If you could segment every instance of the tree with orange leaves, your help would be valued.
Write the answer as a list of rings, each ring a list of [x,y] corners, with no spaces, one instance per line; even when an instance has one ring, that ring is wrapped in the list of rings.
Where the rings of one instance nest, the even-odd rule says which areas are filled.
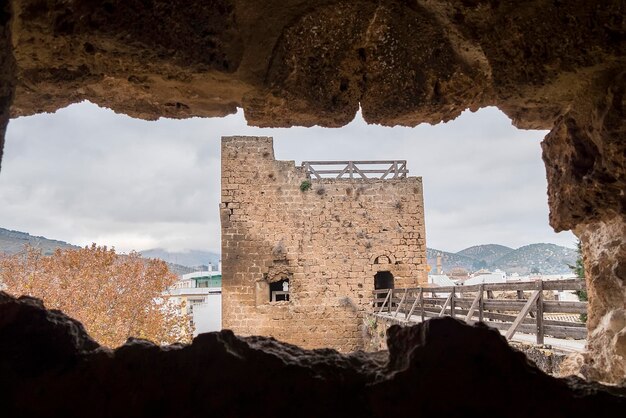
[[[127,255],[117,255],[114,249],[93,245],[80,249],[57,249],[52,256],[44,256],[36,248],[28,247],[21,253],[8,256],[0,256],[0,288],[4,287],[4,291],[16,295],[29,295],[42,299],[46,307],[60,310],[83,323],[90,335],[105,346],[116,347],[124,343],[128,337],[146,338],[160,344],[189,341],[192,331],[189,318],[181,307],[175,305],[162,296],[163,291],[177,280],[176,276],[170,272],[166,263],[160,260],[144,259],[134,251]]]

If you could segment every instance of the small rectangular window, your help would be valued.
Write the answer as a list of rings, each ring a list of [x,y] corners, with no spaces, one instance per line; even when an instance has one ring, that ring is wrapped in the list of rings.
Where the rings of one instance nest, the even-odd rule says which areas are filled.
[[[270,302],[289,301],[289,279],[285,279],[270,283],[269,287],[270,295]]]

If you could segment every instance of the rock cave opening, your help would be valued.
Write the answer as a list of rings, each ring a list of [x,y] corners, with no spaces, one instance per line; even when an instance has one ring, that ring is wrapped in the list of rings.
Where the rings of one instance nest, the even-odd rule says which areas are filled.
[[[324,2],[304,5],[289,1],[264,4],[243,1],[185,2],[111,0],[103,7],[98,2],[13,0],[0,4],[0,159],[8,119],[52,111],[85,99],[141,119],[226,116],[243,107],[250,123],[261,126],[345,126],[361,106],[364,120],[371,124],[411,125],[452,120],[464,110],[496,105],[521,128],[550,130],[541,144],[546,171],[550,225],[556,231],[572,231],[581,239],[589,297],[587,353],[576,360],[575,376],[558,380],[543,374],[489,329],[440,318],[412,328],[391,327],[388,353],[342,355],[330,350],[307,351],[263,337],[237,337],[228,331],[201,335],[189,346],[160,347],[136,339],[113,351],[99,346],[76,321],[29,298],[16,299],[0,292],[0,401],[7,416],[124,416],[194,416],[214,414],[228,416],[344,416],[385,417],[419,412],[424,415],[464,416],[485,411],[485,393],[493,415],[570,417],[614,416],[626,406],[626,211],[625,184],[626,58],[623,1],[533,1],[379,1]],[[50,212],[47,217],[60,220],[59,202],[68,201],[83,215],[107,210],[89,207],[93,195],[74,199],[64,194],[30,187],[64,166],[45,154],[57,148],[86,157],[79,166],[89,172],[89,153],[56,140],[36,145],[44,156],[34,164],[14,152],[24,144],[7,144],[0,179],[5,216],[27,225],[16,201],[31,201]],[[179,131],[169,132],[169,154],[188,156],[186,171],[200,177],[211,152],[190,153]],[[166,189],[169,175],[161,173],[158,181],[107,172],[141,197],[151,189]],[[75,186],[69,176],[59,181],[70,191],[85,190],[106,195],[117,205],[129,204],[116,187],[101,188],[91,180]],[[100,138],[95,152],[113,158],[122,145],[113,136]],[[182,218],[202,220],[185,204],[164,223],[185,228]],[[145,143],[138,166],[163,161],[155,152],[156,143]],[[101,237],[119,238],[126,227],[145,223],[136,217],[113,226]],[[144,205],[165,210],[164,198],[141,198]],[[299,395],[286,398],[282,391],[258,391],[272,384]],[[450,375],[463,390],[449,399]],[[430,157],[454,171],[447,154]],[[55,170],[37,171],[48,159],[55,163]],[[145,231],[130,237],[145,245]],[[16,173],[30,170],[33,176],[20,178]],[[449,153],[464,151],[452,144]]]
[[[477,219],[485,216],[484,202],[493,194],[490,189],[514,177],[520,181],[514,186],[509,185],[500,200],[519,199],[530,189],[535,196],[543,194],[544,183],[529,189],[528,185],[544,174],[539,157],[538,141],[543,132],[516,130],[505,115],[494,107],[474,112],[465,112],[457,120],[432,127],[423,125],[416,128],[387,128],[366,125],[359,114],[352,124],[358,133],[353,139],[345,129],[334,130],[319,128],[291,128],[288,135],[277,139],[276,150],[280,158],[309,159],[325,159],[331,146],[344,158],[357,157],[369,160],[379,155],[389,158],[407,155],[410,168],[418,175],[425,175],[428,182],[425,189],[427,203],[439,200],[440,208],[428,220],[455,219],[442,212],[454,209],[461,196],[458,192],[449,192],[448,196],[436,195],[434,190],[446,188],[448,183],[458,183],[459,189],[472,189],[475,201],[480,201],[469,214]],[[217,138],[207,138],[200,133],[207,131],[218,132],[224,128],[215,119],[184,121],[162,119],[155,122],[142,121],[118,115],[88,103],[60,110],[54,115],[40,115],[15,120],[9,127],[4,176],[9,178],[0,181],[20,183],[11,177],[15,160],[13,132],[17,132],[21,140],[20,154],[37,153],[38,137],[50,142],[50,134],[63,144],[61,148],[81,151],[85,170],[82,179],[86,180],[92,167],[103,168],[102,163],[92,156],[109,152],[113,157],[108,161],[128,161],[122,170],[126,175],[149,179],[151,170],[165,174],[160,180],[159,197],[170,195],[178,196],[182,181],[201,189],[206,188],[206,179],[219,177],[219,164],[213,153],[219,155]],[[131,227],[133,221],[127,218],[130,207],[134,206],[133,218],[157,209],[163,212],[165,205],[153,205],[152,196],[142,210],[136,203],[150,197],[145,188],[128,187],[125,177],[97,177],[93,186],[82,188],[87,192],[97,190],[116,190],[121,206],[107,208],[114,213],[122,213],[120,229]],[[190,201],[188,197],[171,199],[182,204],[170,208],[176,222],[184,226],[189,215],[198,220],[198,212],[188,212],[189,205],[203,210],[212,204],[205,196],[201,202]],[[289,301],[289,295],[278,281],[267,285],[260,293],[259,306],[274,301]],[[247,127],[240,112],[225,119],[227,127],[237,126],[244,133],[274,133],[272,130]],[[393,288],[393,275],[389,272],[378,272],[374,278],[374,289]],[[498,166],[494,161],[506,161],[507,170],[497,177],[492,171],[478,179],[479,168]],[[513,217],[524,217],[529,208],[527,204],[508,209]],[[442,182],[442,167],[437,155],[446,155],[448,164],[445,171],[454,173]],[[388,255],[379,256],[374,259],[375,264],[392,263]],[[181,151],[171,147],[170,138],[180,136],[186,139],[176,145]],[[123,230],[118,234],[104,235],[104,239],[118,239],[127,237]],[[476,223],[474,230],[462,235],[478,235],[484,226]],[[38,176],[46,178],[46,164],[35,169]],[[206,225],[195,221],[185,228],[206,229]],[[68,182],[70,167],[76,166],[69,161],[62,166],[67,170],[64,180]],[[45,152],[40,161],[50,160],[51,150],[42,148]],[[444,224],[426,223],[431,231],[438,229]],[[390,145],[383,151],[376,144],[384,140]],[[136,242],[148,241],[139,230]],[[481,127],[493,123],[495,134]],[[530,165],[520,155],[530,156],[535,162]],[[217,200],[217,189],[209,183],[209,188]],[[540,200],[541,209],[546,217],[545,200]],[[44,127],[48,137],[35,132]],[[474,153],[488,158],[466,158]],[[481,137],[490,137],[484,145],[479,143]],[[473,177],[476,185],[469,187],[467,182]],[[495,202],[491,202],[492,214],[497,212]],[[361,193],[358,186],[353,193],[355,198]],[[98,202],[91,196],[82,202]],[[62,127],[73,126],[69,135]],[[135,137],[138,143],[128,142],[128,137]],[[114,166],[110,165],[104,169],[113,173]],[[368,141],[375,152],[367,151]],[[458,224],[446,226],[451,229],[458,228]],[[114,142],[113,149],[104,139]],[[463,199],[466,208],[471,200]],[[47,206],[54,211],[55,202]],[[410,159],[414,156],[419,157],[416,163]],[[303,154],[302,143],[308,144]],[[234,205],[231,210],[234,215],[237,209]],[[440,133],[439,128],[452,134]],[[365,232],[358,237],[368,238]],[[164,171],[165,160],[169,170]],[[94,211],[103,210],[93,206]]]

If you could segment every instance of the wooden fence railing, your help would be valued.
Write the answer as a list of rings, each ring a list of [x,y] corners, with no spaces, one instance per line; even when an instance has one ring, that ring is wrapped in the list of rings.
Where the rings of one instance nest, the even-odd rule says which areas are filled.
[[[543,281],[444,287],[423,287],[400,289],[385,289],[373,291],[373,308],[375,313],[414,322],[419,322],[431,317],[451,316],[470,322],[481,321],[493,327],[505,331],[505,337],[509,340],[518,332],[536,334],[537,344],[543,344],[545,335],[561,338],[586,339],[587,333],[584,322],[559,320],[557,314],[585,314],[587,310],[587,302],[550,300],[553,293],[548,291],[583,290],[585,286],[584,279]]]
[[[352,179],[358,176],[363,179],[374,178],[384,179],[388,177],[394,179],[407,177],[408,171],[406,164],[406,160],[382,160],[378,161],[304,161],[302,164],[310,178],[322,179],[323,178],[348,178]],[[322,169],[313,167],[314,166],[338,166],[338,167]],[[380,168],[376,166],[384,166]],[[378,175],[373,177],[370,175]]]

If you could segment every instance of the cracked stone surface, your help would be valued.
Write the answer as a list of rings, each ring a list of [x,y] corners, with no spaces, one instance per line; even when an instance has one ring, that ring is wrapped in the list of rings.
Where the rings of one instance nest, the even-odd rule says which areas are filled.
[[[366,122],[407,126],[451,120],[464,110],[496,105],[520,128],[552,129],[543,142],[543,156],[546,166],[551,225],[558,231],[571,229],[583,240],[591,299],[589,331],[592,335],[604,315],[624,308],[625,252],[597,249],[597,243],[623,248],[626,217],[626,128],[625,124],[626,56],[626,17],[624,1],[492,0],[353,0],[271,0],[261,3],[250,0],[223,0],[174,2],[167,0],[8,0],[0,5],[0,157],[8,118],[53,111],[84,99],[133,117],[145,119],[225,116],[243,107],[248,123],[260,126],[342,126],[352,120],[360,106]],[[625,338],[620,337],[603,370],[619,370],[624,361]],[[591,351],[602,345],[589,343]]]
[[[588,379],[607,382],[626,386],[626,223],[618,215],[613,219],[581,225],[576,228],[584,243],[583,250],[586,271],[589,272],[587,281],[588,299],[588,327],[591,331],[588,338],[587,352],[574,357],[564,365],[564,373],[576,373]]]
[[[353,119],[360,103],[365,120],[386,125],[436,123],[456,117],[465,109],[497,104],[521,127],[550,128],[567,107],[600,73],[624,68],[624,22],[622,1],[606,1],[600,8],[595,1],[556,2],[536,0],[519,5],[516,1],[333,1],[273,0],[260,5],[255,1],[229,0],[174,2],[163,0],[47,0],[12,0],[13,12],[11,31],[17,68],[16,96],[11,109],[12,116],[27,115],[56,109],[86,99],[134,117],[152,119],[160,117],[223,116],[243,106],[249,123],[264,126],[322,125],[341,126]]]
[[[556,379],[541,372],[522,353],[510,348],[498,331],[482,326],[470,326],[451,318],[434,319],[412,327],[391,327],[388,339],[389,352],[343,354],[327,349],[309,351],[265,337],[238,337],[229,331],[201,334],[191,344],[160,347],[143,340],[131,340],[114,350],[100,346],[87,335],[81,324],[57,311],[47,310],[39,300],[27,297],[15,298],[0,292],[0,408],[5,416],[41,417],[172,416],[302,417],[339,416],[382,417],[412,415],[472,416],[485,413],[505,417],[543,416],[566,417],[608,416],[626,408],[626,389],[585,382],[579,378]]]

